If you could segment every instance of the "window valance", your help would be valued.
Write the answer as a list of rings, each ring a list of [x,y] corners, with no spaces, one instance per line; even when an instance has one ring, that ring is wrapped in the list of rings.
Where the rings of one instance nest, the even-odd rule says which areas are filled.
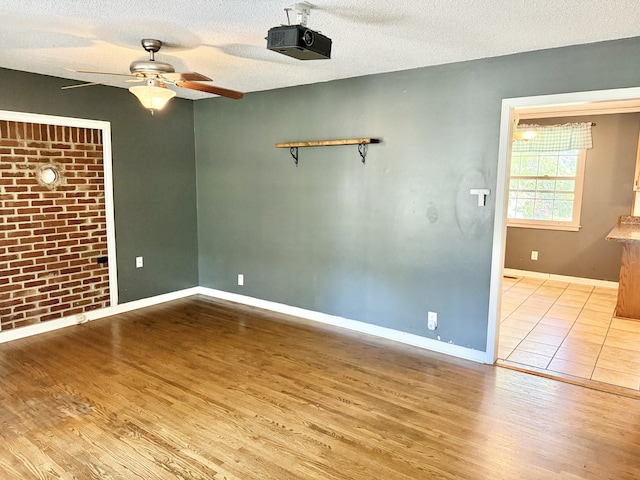
[[[514,140],[512,146],[512,152],[544,152],[588,149],[592,148],[592,138],[591,129],[593,124],[590,122],[585,123],[569,123],[561,125],[530,125],[525,124],[517,125],[516,132],[534,131],[537,133],[535,137],[529,140]]]

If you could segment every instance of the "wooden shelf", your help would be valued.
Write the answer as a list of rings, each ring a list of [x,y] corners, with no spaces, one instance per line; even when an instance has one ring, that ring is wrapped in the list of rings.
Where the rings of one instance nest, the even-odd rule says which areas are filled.
[[[374,138],[356,138],[352,139],[330,140],[309,141],[277,143],[275,146],[279,148],[315,147],[322,146],[356,145],[365,144],[379,143],[379,140]]]
[[[380,143],[380,139],[370,138],[355,138],[351,139],[325,140],[313,141],[291,142],[275,143],[276,148],[289,148],[296,165],[298,165],[298,148],[329,146],[357,145],[359,153],[363,163],[365,163],[366,151],[366,145],[371,144]]]

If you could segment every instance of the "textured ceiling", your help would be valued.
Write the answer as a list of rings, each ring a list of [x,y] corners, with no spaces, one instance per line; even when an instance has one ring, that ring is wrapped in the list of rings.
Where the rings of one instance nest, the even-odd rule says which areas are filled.
[[[120,77],[72,73],[63,68],[68,68],[127,73],[130,61],[148,58],[140,44],[141,38],[157,38],[166,43],[156,59],[174,64],[177,71],[195,71],[211,77],[214,85],[249,92],[412,68],[597,41],[640,36],[640,2],[636,0],[403,0],[314,0],[307,26],[330,37],[333,43],[331,60],[300,61],[267,50],[265,37],[269,28],[287,23],[285,8],[295,2],[286,0],[157,0],[151,1],[129,0],[28,0],[20,2],[0,0],[0,67],[122,87],[130,86]],[[196,99],[211,95],[176,88],[180,97]]]

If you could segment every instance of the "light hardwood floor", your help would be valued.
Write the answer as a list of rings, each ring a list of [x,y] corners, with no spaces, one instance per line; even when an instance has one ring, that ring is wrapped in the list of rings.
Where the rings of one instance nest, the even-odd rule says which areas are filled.
[[[623,387],[640,392],[640,321],[618,318],[614,316],[617,294],[617,289],[525,277],[504,277],[503,282],[503,295],[498,358],[510,364],[533,368],[537,371],[546,371]]]
[[[477,364],[335,328],[306,323],[285,316],[201,297],[190,298],[0,345],[0,479],[368,479],[637,479],[640,463],[640,401],[494,366]]]

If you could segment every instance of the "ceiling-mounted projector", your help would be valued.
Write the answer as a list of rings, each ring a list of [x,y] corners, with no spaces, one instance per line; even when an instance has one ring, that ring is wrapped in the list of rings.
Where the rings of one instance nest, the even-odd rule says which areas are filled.
[[[267,43],[267,49],[301,60],[326,59],[330,59],[332,42],[329,38],[302,25],[290,25],[271,28],[268,32]]]
[[[289,10],[295,10],[297,17],[297,25],[284,25],[272,28],[268,31],[267,44],[267,49],[301,60],[330,59],[332,42],[331,39],[318,32],[312,30],[307,27],[307,18],[310,13],[312,6],[305,2],[299,2],[290,7],[285,9],[289,18]]]

